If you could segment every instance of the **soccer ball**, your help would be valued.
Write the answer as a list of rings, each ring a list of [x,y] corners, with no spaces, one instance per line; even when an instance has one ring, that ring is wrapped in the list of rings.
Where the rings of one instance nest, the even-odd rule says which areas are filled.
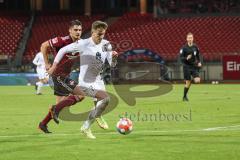
[[[127,118],[121,118],[118,122],[116,128],[117,126],[117,131],[121,134],[127,135],[128,134],[132,131],[133,127],[133,124],[131,120]]]

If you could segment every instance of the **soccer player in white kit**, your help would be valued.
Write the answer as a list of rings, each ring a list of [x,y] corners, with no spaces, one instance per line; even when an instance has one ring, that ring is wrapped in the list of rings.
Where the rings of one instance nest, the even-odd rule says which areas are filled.
[[[105,86],[100,74],[102,70],[104,64],[106,60],[113,68],[116,64],[116,59],[118,55],[117,51],[112,51],[109,41],[103,39],[108,26],[105,22],[99,21],[95,21],[92,25],[92,34],[90,38],[78,40],[77,42],[71,44],[60,49],[56,57],[55,58],[54,63],[57,64],[65,54],[70,53],[74,54],[79,53],[80,55],[80,70],[78,86],[74,89],[73,94],[76,95],[81,95],[82,92],[86,95],[97,99],[96,105],[89,115],[87,120],[86,120],[81,128],[81,132],[89,138],[93,139],[97,138],[91,132],[90,128],[95,119],[100,126],[104,129],[106,129],[109,127],[101,115],[106,108],[110,100],[110,99],[105,89]],[[58,118],[58,113],[52,118]]]
[[[33,64],[36,65],[36,69],[39,80],[40,81],[36,82],[36,91],[37,89],[36,93],[37,95],[41,95],[41,93],[42,95],[41,90],[44,84],[47,84],[48,82],[49,77],[48,76],[45,68],[45,64],[43,56],[44,55],[40,52],[38,52],[35,57],[33,61]]]

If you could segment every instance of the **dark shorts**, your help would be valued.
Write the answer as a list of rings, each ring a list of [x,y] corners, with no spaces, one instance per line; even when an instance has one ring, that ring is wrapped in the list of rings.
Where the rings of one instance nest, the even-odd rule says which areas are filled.
[[[184,65],[183,67],[184,79],[187,80],[191,80],[193,76],[193,78],[199,77],[199,68],[197,67]]]
[[[56,76],[52,76],[54,77],[50,77],[52,78],[54,93],[54,95],[59,96],[67,96],[71,93],[72,93],[74,88],[76,87],[78,83],[71,79],[67,77]]]

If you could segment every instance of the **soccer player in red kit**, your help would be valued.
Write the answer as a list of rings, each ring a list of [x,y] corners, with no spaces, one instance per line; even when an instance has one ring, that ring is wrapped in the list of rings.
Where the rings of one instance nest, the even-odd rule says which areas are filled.
[[[74,54],[69,53],[64,56],[56,67],[56,70],[52,73],[51,77],[54,85],[54,94],[56,97],[56,103],[58,103],[62,100],[68,96],[68,99],[72,99],[71,103],[69,100],[70,105],[71,104],[80,101],[85,97],[80,95],[78,96],[74,95],[70,95],[73,91],[77,84],[74,80],[70,79],[69,76],[71,72],[71,69],[75,61],[79,61],[79,55],[78,53]],[[69,35],[64,37],[56,37],[47,41],[43,42],[41,46],[41,51],[43,54],[45,65],[47,71],[50,69],[51,65],[49,61],[48,54],[49,56],[49,51],[54,51],[55,55],[61,48],[76,41],[80,39],[82,31],[82,23],[78,20],[74,20],[70,22],[69,29]],[[52,118],[51,112],[49,111],[47,115],[39,124],[39,129],[45,133],[51,133],[48,129],[47,125]]]

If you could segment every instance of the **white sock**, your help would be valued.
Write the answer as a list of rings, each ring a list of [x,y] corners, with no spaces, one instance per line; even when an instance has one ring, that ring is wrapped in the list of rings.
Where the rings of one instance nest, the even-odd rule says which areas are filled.
[[[96,106],[89,114],[88,120],[89,119],[95,119],[96,117],[100,117],[102,113],[103,113],[107,106],[110,100],[110,99],[111,98],[107,97],[101,100],[97,101]]]
[[[46,83],[42,86],[50,86],[48,85],[50,84]]]
[[[43,83],[39,81],[39,82],[36,83],[38,87],[37,88],[37,94],[41,93],[41,88],[42,90]]]
[[[89,129],[93,123],[94,121],[94,119],[90,120],[86,120],[83,124],[83,126],[85,129]]]
[[[91,125],[92,125],[95,120],[95,118],[101,116],[102,112],[103,112],[108,104],[110,99],[108,98],[110,97],[107,97],[103,99],[98,101],[96,105],[89,114],[88,120],[85,121],[83,125],[83,126],[85,129],[89,129]]]
[[[39,80],[38,82],[36,82],[37,87],[41,82]]]

